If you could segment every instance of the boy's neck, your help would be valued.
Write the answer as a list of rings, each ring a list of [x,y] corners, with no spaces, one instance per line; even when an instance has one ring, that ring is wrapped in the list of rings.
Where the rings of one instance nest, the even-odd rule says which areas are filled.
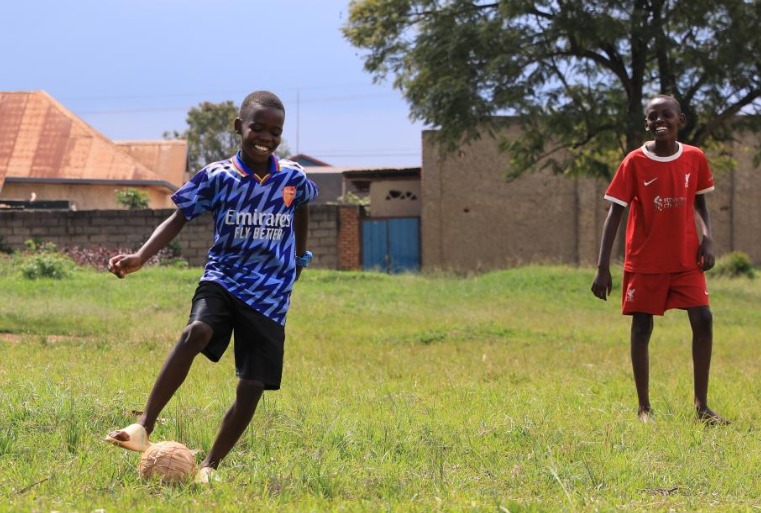
[[[265,162],[260,163],[254,162],[253,163],[248,160],[244,151],[240,151],[239,156],[245,165],[258,176],[261,178],[263,178],[269,174],[270,167],[271,163],[270,161],[271,157]]]
[[[667,157],[671,156],[675,154],[679,151],[679,146],[677,140],[671,141],[651,141],[648,145],[648,150],[655,155],[659,157]]]

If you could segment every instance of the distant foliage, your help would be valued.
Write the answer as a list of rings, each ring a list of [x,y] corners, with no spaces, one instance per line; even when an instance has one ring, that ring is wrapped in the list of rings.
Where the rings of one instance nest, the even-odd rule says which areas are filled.
[[[234,122],[238,114],[238,108],[232,100],[219,103],[203,102],[189,110],[186,120],[188,128],[182,133],[176,131],[163,133],[166,139],[186,139],[188,144],[188,165],[190,171],[193,175],[209,163],[228,158],[236,152],[239,144],[239,137],[234,130]]]
[[[74,261],[68,257],[58,252],[55,244],[51,242],[45,242],[38,238],[35,238],[25,241],[25,253],[19,256],[20,260],[19,267],[24,277],[28,279],[50,278],[55,279],[62,279],[68,277],[74,269],[75,265]]]
[[[133,188],[128,188],[116,191],[116,198],[117,204],[126,208],[129,210],[138,210],[147,209],[149,206],[149,201],[147,193]]]
[[[548,168],[557,173],[593,175],[610,180],[624,154],[641,146],[645,140],[643,108],[649,96],[658,93],[672,94],[680,103],[687,121],[679,130],[679,141],[698,146],[731,144],[736,131],[744,129],[761,134],[761,66],[757,55],[761,44],[761,4],[754,0],[587,0],[583,1],[537,0],[486,1],[466,0],[352,0],[343,32],[350,43],[362,51],[365,68],[376,80],[391,80],[410,105],[410,117],[438,130],[431,133],[444,150],[455,153],[465,144],[488,134],[500,140],[500,148],[510,156],[510,179],[530,170]],[[522,129],[502,136],[505,117],[510,116],[510,124]]]
[[[731,277],[746,277],[751,279],[755,278],[756,273],[751,260],[747,254],[742,252],[732,252],[718,259],[714,268],[713,272],[719,275]]]
[[[36,279],[45,278],[60,279],[67,278],[73,270],[75,265],[71,259],[59,253],[39,253],[24,258],[21,267],[21,271],[24,277],[28,279]]]
[[[345,204],[358,205],[363,207],[369,212],[371,204],[371,199],[369,195],[365,196],[360,196],[348,190],[346,193],[338,198],[338,204]]]

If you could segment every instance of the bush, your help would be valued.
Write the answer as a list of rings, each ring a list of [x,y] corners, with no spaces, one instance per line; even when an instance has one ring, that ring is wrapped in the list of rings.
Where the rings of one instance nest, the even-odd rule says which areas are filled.
[[[717,260],[714,271],[717,275],[732,277],[740,277],[744,276],[753,279],[755,276],[755,271],[753,264],[748,255],[742,252],[733,252],[723,256]]]
[[[74,267],[74,262],[67,257],[56,253],[40,253],[26,257],[22,260],[21,271],[24,277],[28,279],[50,278],[55,279],[62,279],[68,277],[71,273]]]
[[[58,250],[55,244],[51,242],[44,242],[38,238],[34,238],[25,241],[25,246],[28,252],[41,254],[44,253],[54,253]]]
[[[118,205],[126,207],[129,210],[136,210],[147,209],[149,205],[148,193],[132,188],[121,189],[116,191],[116,200]]]

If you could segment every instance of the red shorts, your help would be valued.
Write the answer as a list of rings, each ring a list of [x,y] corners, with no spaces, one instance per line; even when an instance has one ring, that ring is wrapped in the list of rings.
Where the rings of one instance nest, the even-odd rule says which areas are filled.
[[[637,273],[625,271],[623,281],[622,314],[629,315],[636,313],[644,313],[662,316],[667,309],[685,309],[709,305],[709,297],[704,274],[701,270],[697,269],[678,273],[650,274]]]

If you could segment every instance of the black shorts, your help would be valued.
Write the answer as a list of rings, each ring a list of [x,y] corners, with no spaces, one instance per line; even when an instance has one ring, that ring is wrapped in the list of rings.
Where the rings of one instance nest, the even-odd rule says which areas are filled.
[[[261,381],[267,390],[276,390],[280,388],[282,373],[285,335],[284,326],[268,318],[228,292],[222,285],[208,281],[201,281],[195,292],[188,324],[195,321],[200,321],[210,326],[213,331],[212,338],[202,353],[213,362],[219,361],[230,343],[231,335],[234,331],[235,339],[234,343],[236,375],[240,378]]]

